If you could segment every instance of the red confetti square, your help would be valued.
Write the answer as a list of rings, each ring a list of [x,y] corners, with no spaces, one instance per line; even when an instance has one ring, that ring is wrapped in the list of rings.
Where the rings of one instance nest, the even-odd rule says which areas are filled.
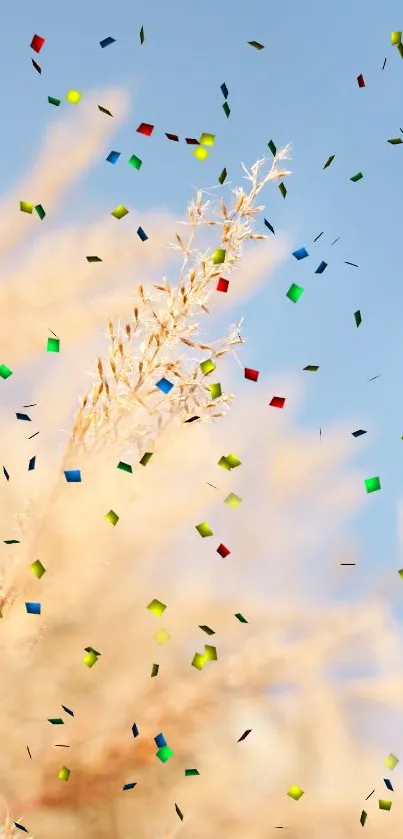
[[[269,404],[272,407],[283,409],[286,399],[282,397],[274,396]]]
[[[259,371],[249,368],[245,368],[244,374],[246,379],[256,382],[258,381],[259,373]]]
[[[146,136],[151,136],[152,133],[154,129],[154,126],[143,122],[139,126],[136,130],[136,132],[142,134]]]
[[[43,46],[45,42],[45,38],[42,37],[36,34],[35,34],[31,42],[30,47],[37,53],[39,53]]]
[[[190,145],[199,145],[199,141],[197,139],[191,138],[185,138],[185,142]]]
[[[42,69],[41,68],[34,59],[31,59],[33,65],[36,71],[40,74],[42,73]]]
[[[358,85],[360,88],[364,88],[365,86],[365,82],[362,74],[359,74],[357,78]]]
[[[230,554],[230,550],[223,544],[221,543],[217,549],[217,553],[223,558],[225,558]]]
[[[179,136],[171,133],[165,133],[165,135],[167,138],[167,139],[172,141],[179,142]]]
[[[221,292],[225,292],[225,294],[228,290],[229,285],[229,281],[221,277],[220,277],[217,284],[216,290]]]

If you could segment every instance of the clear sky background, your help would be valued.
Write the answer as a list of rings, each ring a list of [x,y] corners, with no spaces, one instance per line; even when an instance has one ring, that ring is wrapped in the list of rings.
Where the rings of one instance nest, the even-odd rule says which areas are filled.
[[[390,30],[403,28],[403,12],[398,2],[324,4],[315,0],[305,5],[293,0],[284,6],[255,0],[253,5],[185,2],[111,3],[101,0],[63,4],[39,0],[34,4],[8,4],[2,18],[0,155],[0,189],[5,193],[22,174],[38,148],[45,129],[59,113],[47,103],[47,95],[62,99],[61,109],[70,107],[64,100],[68,88],[83,92],[112,85],[127,87],[133,94],[132,112],[113,144],[123,154],[117,167],[96,159],[92,172],[69,199],[60,217],[64,222],[90,218],[95,205],[98,213],[120,204],[134,204],[140,210],[165,207],[181,216],[195,186],[212,186],[225,165],[234,186],[241,181],[240,161],[250,164],[267,152],[270,138],[279,146],[292,142],[292,173],[285,201],[276,188],[266,191],[266,216],[278,232],[285,231],[292,242],[289,258],[262,292],[244,308],[248,346],[247,364],[266,375],[283,370],[300,375],[309,392],[300,420],[319,438],[332,423],[352,416],[352,430],[364,428],[368,436],[351,440],[363,479],[376,475],[381,477],[382,492],[369,496],[356,528],[366,547],[361,561],[368,569],[383,566],[387,576],[396,574],[399,564],[396,519],[403,460],[402,327],[401,244],[402,146],[390,146],[386,140],[400,135],[403,61],[390,43]],[[216,134],[216,145],[207,162],[198,163],[184,143],[168,143],[164,131],[198,138],[203,130]],[[41,77],[32,69],[30,43],[34,32],[47,37],[37,61],[44,68]],[[292,281],[306,288],[303,298],[295,306],[284,297]],[[156,125],[152,138],[145,138],[134,132],[142,120]],[[230,119],[223,114],[220,86],[225,81],[229,91]],[[145,161],[140,174],[132,171],[125,163],[132,153]],[[307,248],[311,257],[298,264],[290,253],[300,245]],[[321,365],[316,376],[301,371],[308,363]],[[102,50],[98,41],[111,35],[117,42]],[[255,38],[266,47],[259,53],[246,43]],[[322,259],[329,264],[323,276],[313,273]],[[360,308],[363,322],[357,330],[352,313]],[[365,178],[356,184],[348,179],[360,170]],[[331,153],[337,157],[325,172],[323,165]],[[362,72],[366,88],[359,89],[356,78]],[[145,29],[145,44],[140,46],[139,29]],[[358,264],[359,269],[345,265],[345,259]],[[241,381],[239,395],[248,397]]]

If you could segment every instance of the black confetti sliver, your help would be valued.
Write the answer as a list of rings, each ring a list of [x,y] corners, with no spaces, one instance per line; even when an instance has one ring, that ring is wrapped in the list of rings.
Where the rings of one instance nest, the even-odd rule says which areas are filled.
[[[32,471],[35,470],[36,462],[36,456],[33,456],[29,461],[28,467],[28,471]]]
[[[18,420],[31,421],[30,417],[26,414],[17,412],[16,415],[16,417]]]
[[[62,706],[61,706],[65,712],[69,714],[70,716],[74,717],[74,713],[68,708],[62,704]]]
[[[183,821],[184,817],[182,812],[176,803],[175,804],[175,809],[178,816],[181,821]]]
[[[7,481],[9,481],[10,477],[8,472],[4,466],[3,467],[3,473]]]
[[[241,736],[237,742],[239,743],[240,742],[244,740],[248,737],[252,730],[253,729],[247,729],[249,730],[245,730],[243,734]]]

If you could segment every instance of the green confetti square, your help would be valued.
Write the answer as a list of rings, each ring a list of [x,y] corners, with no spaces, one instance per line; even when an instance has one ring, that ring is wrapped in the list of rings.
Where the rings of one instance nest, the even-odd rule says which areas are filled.
[[[292,284],[289,289],[286,295],[292,302],[297,303],[300,298],[304,292],[304,289],[295,284]]]
[[[354,317],[357,328],[359,327],[362,321],[361,313],[358,309],[354,314]]]
[[[213,532],[207,522],[203,522],[196,526],[196,529],[202,538],[205,538],[213,535]]]
[[[274,157],[276,156],[277,150],[277,149],[273,141],[271,139],[268,144],[268,147]]]
[[[390,811],[392,806],[392,801],[379,799],[379,809],[387,811]]]
[[[377,491],[381,489],[381,487],[380,480],[378,476],[367,479],[365,479],[365,486],[367,494]]]
[[[61,100],[50,96],[48,96],[48,103],[55,106],[60,106],[61,102]]]
[[[48,338],[47,341],[47,352],[58,353],[59,353],[60,349],[60,339],[56,338]]]
[[[136,155],[132,155],[128,162],[131,166],[137,170],[141,170],[140,169],[142,165],[142,162]]]
[[[248,622],[244,616],[240,613],[236,613],[234,616],[240,621],[238,622],[244,623],[248,623]]]
[[[0,366],[0,377],[5,380],[9,378],[13,373],[6,365],[2,364]]]
[[[218,179],[218,182],[221,184],[219,185],[223,185],[227,177],[227,171],[224,167]]]
[[[114,526],[116,526],[116,525],[119,520],[119,516],[112,510],[111,510],[106,514],[105,518]]]
[[[196,769],[185,769],[185,776],[196,776],[200,775],[199,771]]]
[[[287,194],[287,190],[283,182],[281,182],[278,186],[278,188],[283,198],[285,199]]]
[[[172,749],[168,746],[167,745],[160,747],[157,752],[156,755],[160,760],[160,761],[164,763],[168,761],[173,755],[174,753]]]
[[[200,367],[201,371],[204,375],[207,375],[212,372],[216,369],[216,366],[212,360],[213,359],[206,359],[206,360],[200,363]]]
[[[208,635],[210,636],[216,634],[214,633],[216,632],[206,625],[199,625],[199,628],[203,631]]]
[[[367,818],[367,815],[366,811],[363,810],[360,817],[360,822],[362,826],[364,826]]]
[[[353,183],[357,182],[363,178],[363,176],[362,172],[359,172],[350,178],[350,181],[355,182]]]
[[[42,205],[38,204],[39,205],[35,205],[35,210],[37,213],[40,219],[42,220],[46,217],[46,213],[43,208]]]
[[[139,462],[141,466],[146,466],[152,457],[153,455],[153,453],[148,452],[144,454]]]
[[[222,394],[222,390],[221,385],[220,383],[216,383],[209,386],[210,395],[213,400],[219,398]]]
[[[229,118],[230,114],[230,108],[227,102],[224,102],[222,106],[222,108],[227,118]]]
[[[118,469],[125,472],[130,473],[134,472],[131,465],[124,462],[120,461],[117,466]]]

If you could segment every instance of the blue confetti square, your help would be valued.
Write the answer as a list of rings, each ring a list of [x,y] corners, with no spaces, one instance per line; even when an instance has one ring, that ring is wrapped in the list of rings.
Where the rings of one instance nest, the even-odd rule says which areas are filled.
[[[165,394],[168,394],[171,390],[173,388],[173,384],[170,382],[164,377],[155,385]]]
[[[154,739],[156,744],[158,748],[161,748],[168,745],[162,733],[159,733]]]
[[[123,786],[123,791],[126,791],[132,789],[136,786],[137,782],[133,782],[135,783],[128,783]]]
[[[315,272],[317,274],[322,274],[326,268],[327,267],[327,263],[323,261],[319,264],[319,265]]]
[[[229,98],[228,97],[228,89],[225,83],[223,83],[220,88],[222,92],[225,99]]]
[[[116,41],[117,40],[109,36],[108,37],[100,41],[100,44],[101,48],[104,48],[110,45]]]
[[[38,602],[26,602],[25,604],[27,613],[29,614],[33,614],[40,615],[41,613],[41,604]]]
[[[66,480],[66,482],[70,483],[71,482],[81,482],[81,471],[79,470],[65,470],[64,473]]]
[[[139,736],[139,731],[137,726],[136,723],[133,723],[132,728],[133,737],[135,737]]]
[[[120,152],[115,151],[111,151],[106,159],[106,161],[111,163],[111,164],[115,165],[119,158],[121,154]]]
[[[139,227],[137,231],[137,234],[141,240],[141,241],[145,242],[144,241],[148,240],[148,237],[142,227]]]
[[[388,779],[384,779],[384,782],[388,790],[393,791],[393,787],[391,781]]]
[[[301,247],[292,253],[292,254],[298,261],[303,259],[307,257],[309,255],[305,247]]]

